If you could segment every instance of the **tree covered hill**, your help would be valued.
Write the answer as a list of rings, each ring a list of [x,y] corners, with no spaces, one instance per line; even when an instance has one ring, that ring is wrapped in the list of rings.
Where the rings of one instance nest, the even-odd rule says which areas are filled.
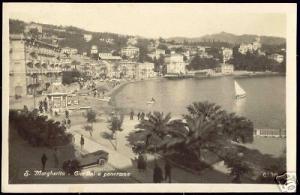
[[[256,40],[254,39],[257,38],[257,35],[252,35],[248,34],[240,35],[230,34],[232,33],[221,32],[221,33],[206,35],[199,37],[193,38],[179,37],[175,37],[166,39],[170,41],[174,40],[176,42],[185,42],[183,41],[192,42],[225,42],[236,45],[243,43],[250,43]],[[261,42],[262,44],[269,45],[280,45],[285,44],[286,41],[285,38],[270,36],[260,36]]]
[[[120,35],[115,33],[103,32],[93,32],[72,26],[61,26],[46,24],[36,23],[43,27],[43,34],[46,34],[48,36],[56,36],[59,40],[59,46],[64,47],[70,47],[78,49],[79,53],[86,52],[90,52],[92,45],[98,46],[100,52],[108,52],[114,50],[120,50],[120,48],[126,46],[127,41],[130,36],[128,35]],[[25,26],[28,24],[23,21],[13,19],[9,19],[9,32],[12,34],[16,34],[24,32]],[[92,35],[92,39],[88,41],[83,38],[85,34]],[[106,42],[107,39],[112,39],[112,42]]]

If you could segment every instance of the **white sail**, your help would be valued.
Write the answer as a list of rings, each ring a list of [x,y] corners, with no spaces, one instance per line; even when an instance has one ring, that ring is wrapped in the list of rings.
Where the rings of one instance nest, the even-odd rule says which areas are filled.
[[[236,96],[245,96],[246,94],[246,92],[241,88],[239,84],[235,81],[235,92]]]

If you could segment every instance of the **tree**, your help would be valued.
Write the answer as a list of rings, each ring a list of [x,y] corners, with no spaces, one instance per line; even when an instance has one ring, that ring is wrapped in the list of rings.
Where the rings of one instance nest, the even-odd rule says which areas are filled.
[[[231,143],[233,140],[237,140],[243,143],[251,142],[253,139],[253,125],[246,120],[241,119],[233,115],[226,117],[228,114],[220,106],[207,102],[195,102],[187,107],[188,111],[188,114],[182,116],[185,119],[171,120],[170,116],[164,117],[158,113],[150,115],[149,119],[140,122],[136,127],[142,129],[144,134],[143,139],[146,143],[146,151],[151,152],[156,151],[166,155],[175,155],[179,158],[183,158],[191,162],[202,162],[203,160],[202,151],[208,151],[216,155],[220,159],[226,161],[231,161],[228,157],[230,151],[235,151],[232,153],[237,154],[236,145]],[[245,168],[244,164],[240,165],[228,162],[228,166],[235,172],[235,170]],[[234,125],[224,123],[230,121],[231,119]],[[239,132],[244,130],[244,133]],[[151,137],[151,142],[149,141]]]
[[[113,113],[110,116],[109,120],[108,118],[108,128],[112,133],[111,138],[116,140],[116,145],[115,149],[117,150],[117,142],[116,133],[117,131],[121,131],[123,130],[122,127],[124,119],[124,115],[121,113]]]
[[[191,61],[189,65],[188,64],[188,69],[191,70],[197,70],[208,69],[212,69],[217,67],[218,63],[214,58],[202,58],[198,55],[196,55]]]
[[[155,113],[151,113],[148,117],[148,120],[141,120],[141,121],[137,126],[136,124],[136,128],[144,130],[145,136],[144,135],[146,149],[151,150],[155,152],[157,146],[159,142],[163,140],[164,136],[167,134],[167,130],[168,130],[171,118],[171,114],[169,113],[165,116],[164,113],[158,112],[153,112]]]

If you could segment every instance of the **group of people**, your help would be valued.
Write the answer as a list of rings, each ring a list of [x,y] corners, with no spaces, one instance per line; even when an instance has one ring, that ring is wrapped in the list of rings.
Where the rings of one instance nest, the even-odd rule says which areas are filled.
[[[144,112],[138,112],[137,116],[138,120],[144,120],[145,116],[146,116]],[[133,112],[135,111],[131,110],[130,115],[130,120],[133,120],[134,118],[135,113]]]
[[[164,173],[165,173],[163,176],[163,172],[162,170],[156,161],[155,164],[153,172],[153,182],[156,183],[161,183],[163,181],[169,181],[167,182],[171,183],[171,170],[172,168],[169,162],[170,161],[166,161],[164,169]]]

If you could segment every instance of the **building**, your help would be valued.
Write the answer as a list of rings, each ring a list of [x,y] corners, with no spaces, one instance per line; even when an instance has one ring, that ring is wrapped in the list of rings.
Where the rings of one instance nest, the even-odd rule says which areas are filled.
[[[242,54],[246,54],[248,52],[253,53],[255,51],[259,52],[261,48],[260,38],[259,37],[255,39],[257,40],[252,43],[246,44],[245,43],[241,44],[239,48],[239,52]]]
[[[86,42],[88,42],[92,39],[92,35],[90,34],[84,34],[84,38]]]
[[[120,69],[123,77],[131,79],[135,79],[137,75],[137,69],[138,63],[133,61],[127,60],[122,60],[120,63]]]
[[[99,41],[104,42],[108,44],[113,44],[114,43],[114,39],[110,38],[100,38]]]
[[[137,38],[135,37],[130,37],[129,39],[128,37],[127,44],[130,45],[136,45],[137,43]]]
[[[25,54],[25,40],[23,35],[11,35],[10,38],[10,45],[9,58],[10,62],[9,69],[9,78],[10,96],[16,96],[14,97],[20,96],[24,96],[27,94],[26,81],[26,75]]]
[[[112,53],[99,53],[98,56],[99,56],[99,60],[105,60],[114,61],[118,61],[122,59],[120,56],[113,56]]]
[[[233,50],[229,48],[222,48],[223,62],[224,63],[225,63],[231,59],[233,55]]]
[[[284,129],[255,129],[254,132],[254,136],[270,137],[285,138],[286,136],[286,130]]]
[[[274,60],[279,63],[282,63],[284,60],[284,56],[280,54],[274,53],[276,54],[273,54],[267,57],[270,59]]]
[[[136,71],[136,78],[141,79],[151,78],[156,76],[156,73],[154,71],[154,63],[145,62],[143,63],[138,63]]]
[[[227,64],[223,63],[223,65],[222,63],[220,67],[221,69],[221,73],[226,75],[229,74],[233,74],[234,70],[234,66],[231,64]]]
[[[75,48],[65,47],[61,49],[61,53],[70,55],[74,55],[78,54],[78,50]]]
[[[94,44],[91,48],[91,54],[98,54],[98,47],[95,45]]]
[[[185,74],[186,72],[186,65],[183,58],[183,55],[179,54],[172,54],[170,55],[165,57],[165,62],[167,66],[167,74]]]
[[[154,58],[159,59],[162,54],[164,57],[165,53],[165,50],[159,49],[155,49],[155,51],[147,55],[153,59],[156,59]]]
[[[62,75],[62,65],[60,61],[60,48],[47,43],[32,39],[28,39],[22,35],[10,35],[9,42],[10,40],[10,96],[16,96],[33,95],[37,93],[41,93],[49,87],[52,83],[57,81],[61,81]]]
[[[133,58],[137,58],[139,55],[139,48],[137,47],[132,46],[128,46],[121,49],[121,54],[122,58],[124,56],[131,59]]]
[[[26,24],[24,31],[24,33],[28,33],[32,30],[36,29],[37,31],[37,32],[41,34],[43,31],[43,29],[41,25],[35,23],[31,23],[27,25]]]

